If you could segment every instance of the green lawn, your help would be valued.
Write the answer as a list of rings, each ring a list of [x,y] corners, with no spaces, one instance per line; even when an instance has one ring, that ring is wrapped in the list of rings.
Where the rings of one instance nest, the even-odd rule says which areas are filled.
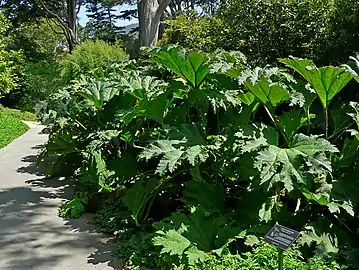
[[[0,103],[0,117],[16,118],[17,119],[27,121],[37,121],[37,120],[36,116],[32,113],[28,112],[24,112],[19,110],[2,107]]]
[[[15,118],[8,117],[4,117],[0,116],[0,149],[4,147],[14,140],[15,139],[25,133],[29,128],[29,127],[20,120]]]
[[[24,112],[14,109],[5,108],[0,105],[0,149],[7,145],[15,139],[25,133],[29,128],[27,125],[21,121],[37,121],[36,116],[33,114],[28,112]]]

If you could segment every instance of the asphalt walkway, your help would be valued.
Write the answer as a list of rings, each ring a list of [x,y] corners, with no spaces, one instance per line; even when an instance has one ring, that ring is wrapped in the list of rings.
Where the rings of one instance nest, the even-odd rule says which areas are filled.
[[[0,270],[13,270],[17,269],[32,270],[66,270],[119,269],[112,266],[109,246],[101,235],[95,233],[86,218],[74,220],[63,220],[57,216],[59,204],[71,193],[71,189],[63,180],[55,179],[45,179],[36,166],[36,155],[47,139],[47,135],[41,133],[43,126],[30,123],[31,129],[25,134],[6,147],[0,150]]]

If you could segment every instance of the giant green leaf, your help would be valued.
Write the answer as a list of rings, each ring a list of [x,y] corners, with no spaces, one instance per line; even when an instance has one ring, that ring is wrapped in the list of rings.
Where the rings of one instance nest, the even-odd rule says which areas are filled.
[[[241,153],[248,153],[253,152],[257,150],[261,147],[271,145],[278,145],[278,133],[275,128],[266,125],[261,123],[259,124],[256,123],[246,126],[238,131],[235,135],[237,139],[235,143],[233,148],[235,151],[238,147]]]
[[[255,84],[251,80],[247,80],[244,84],[255,97],[256,97],[265,105],[270,109],[273,109],[283,102],[290,100],[290,95],[288,91],[284,89],[282,85],[278,83],[271,83],[268,78],[263,76]]]
[[[185,184],[185,188],[183,192],[185,201],[188,207],[193,206],[197,207],[200,206],[210,213],[214,211],[219,211],[223,210],[224,206],[225,198],[224,188],[222,184],[218,183],[212,183],[202,182],[194,180],[190,180]]]
[[[246,57],[241,52],[237,51],[229,51],[218,50],[211,54],[209,68],[210,66],[210,73],[215,75],[213,77],[220,78],[224,79],[220,81],[225,85],[233,84],[235,78],[236,80],[242,71],[246,62]],[[233,86],[238,87],[237,82]],[[232,87],[227,89],[233,89]],[[220,76],[223,75],[223,77]]]
[[[308,111],[316,97],[316,93],[315,93],[314,89],[311,88],[310,84],[305,81],[301,79],[298,79],[294,82],[288,82],[289,87],[293,90],[291,104],[294,105],[299,105],[299,106],[304,108],[305,111]]]
[[[191,146],[198,145],[205,145],[206,143],[203,132],[199,126],[194,124],[184,124],[179,127],[174,129],[170,132],[169,137],[174,140],[186,140],[186,143]]]
[[[305,231],[302,234],[298,241],[300,245],[302,245],[306,244],[310,247],[314,242],[316,246],[316,256],[318,257],[322,257],[329,254],[337,253],[340,250],[337,248],[338,242],[337,244],[337,239],[331,235],[327,233],[318,234],[313,226],[307,226]]]
[[[293,69],[303,76],[313,88],[317,94],[322,103],[325,109],[327,108],[330,102],[349,82],[354,76],[351,72],[344,68],[329,66],[318,68],[315,65],[312,60],[290,57],[292,58],[283,58],[278,60],[284,64]]]
[[[292,110],[290,111],[285,113],[278,117],[279,122],[280,126],[285,133],[290,140],[298,130],[308,121],[307,117],[304,116],[302,111],[298,110]],[[309,115],[310,118],[314,118],[314,115]]]
[[[206,161],[209,156],[208,151],[205,145],[206,143],[198,126],[190,124],[184,124],[179,127],[171,130],[168,135],[169,139],[167,140],[158,140],[151,143],[139,156],[139,158],[149,160],[156,157],[161,157],[158,165],[156,171],[159,175],[164,175],[166,171],[174,172],[181,163],[184,160],[188,161],[192,166],[196,166],[198,163]]]
[[[156,172],[161,175],[164,175],[166,171],[174,172],[181,163],[182,161],[187,160],[192,166],[196,166],[198,163],[206,161],[209,156],[207,149],[203,146],[199,145],[190,146],[185,140],[180,141],[178,140],[157,140],[144,150],[139,156],[140,159],[144,159],[149,160],[156,157],[161,156],[161,158],[157,167]]]
[[[166,232],[160,231],[156,232],[162,236],[157,236],[153,238],[153,244],[156,246],[160,246],[164,247],[162,248],[161,253],[168,253],[171,255],[179,255],[181,258],[185,251],[191,244],[191,242],[186,238],[181,235],[181,234],[174,230],[170,230]]]
[[[78,170],[77,175],[77,181],[85,186],[85,187],[90,188],[98,189],[101,191],[113,191],[108,181],[110,177],[113,173],[107,169],[106,163],[101,153],[96,151],[97,152],[85,153],[83,154],[84,158],[83,166]]]
[[[321,176],[324,172],[331,172],[331,163],[324,154],[338,152],[336,148],[325,139],[315,136],[307,136],[300,134],[294,137],[290,146],[290,148],[280,148],[271,144],[266,150],[260,152],[257,157],[254,165],[260,172],[261,184],[268,184],[269,189],[274,182],[282,182],[284,186],[290,193],[294,188],[294,184],[306,185],[308,180],[308,174],[313,175],[317,177]]]
[[[142,220],[144,212],[146,209],[146,207],[152,198],[160,192],[162,185],[166,182],[167,178],[151,178],[137,181],[132,188],[128,190],[122,199],[123,203],[128,207],[131,212],[136,224],[139,224]]]
[[[170,92],[165,92],[156,97],[149,101],[139,101],[138,108],[142,113],[142,115],[157,122],[158,123],[162,123],[164,118],[164,115],[167,104],[169,93]]]
[[[165,247],[166,253],[174,252],[180,255],[177,251],[179,246],[173,242],[174,246],[168,245],[175,235],[176,242],[180,241],[183,248],[179,249],[180,251],[184,251],[185,243],[189,243],[182,238],[188,239],[190,244],[202,251],[208,252],[222,247],[231,239],[237,236],[242,231],[238,228],[233,226],[231,222],[224,216],[216,214],[208,214],[201,206],[193,210],[187,215],[180,213],[175,213],[171,216],[169,225],[162,223],[155,226],[160,229],[157,233],[161,235],[157,243]],[[174,234],[175,230],[178,234]]]
[[[174,147],[181,143],[185,143],[185,141],[171,140],[159,140],[154,142],[139,155],[139,158],[149,160],[155,157],[162,156],[157,167],[156,172],[161,175],[164,175],[166,171],[173,172],[178,166],[183,155],[184,155],[184,151],[179,148]]]
[[[162,88],[163,82],[154,77],[148,76],[141,76],[138,71],[127,71],[117,78],[118,86],[131,95],[140,100],[144,99],[149,100],[153,96],[157,96],[163,92]]]
[[[114,97],[119,91],[119,89],[114,87],[113,83],[107,81],[97,80],[92,80],[82,88],[82,91],[77,92],[82,96],[89,100],[94,104],[97,109],[102,109],[103,105]]]
[[[51,135],[48,142],[46,146],[47,155],[51,155],[55,154],[60,155],[65,155],[79,151],[76,146],[76,140],[72,134],[64,130],[62,130],[58,132]]]
[[[118,86],[120,88],[126,93],[134,97],[137,103],[133,103],[134,107],[119,110],[117,116],[118,119],[128,123],[133,119],[140,116],[149,118],[159,123],[163,123],[164,114],[167,104],[170,91],[164,91],[163,82],[154,77],[148,76],[141,76],[138,71],[127,71],[117,78]]]
[[[181,150],[173,147],[173,150],[169,151],[166,152],[163,156],[159,162],[158,167],[157,165],[156,173],[159,173],[160,175],[164,175],[166,171],[170,171],[168,172],[173,173],[178,166],[180,165],[180,161],[184,153],[185,152]]]
[[[198,88],[209,73],[208,60],[207,56],[205,53],[194,51],[187,52],[179,46],[175,46],[171,45],[166,47],[155,47],[150,50],[149,54],[153,56],[154,61],[166,67],[173,72],[178,76],[183,79],[187,81],[192,87]]]
[[[188,264],[193,266],[197,264],[199,263],[197,262],[202,262],[206,260],[210,257],[206,252],[200,250],[196,247],[195,246],[191,246],[190,248],[185,251],[185,253],[188,259]]]

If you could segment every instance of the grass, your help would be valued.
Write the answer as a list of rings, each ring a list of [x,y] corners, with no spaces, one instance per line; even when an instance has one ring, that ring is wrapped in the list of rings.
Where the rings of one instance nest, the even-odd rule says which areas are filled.
[[[0,149],[4,147],[10,143],[15,139],[25,133],[29,128],[26,124],[21,121],[37,121],[36,116],[32,113],[28,112],[24,112],[19,110],[7,108],[3,107],[0,103]]]
[[[24,112],[19,110],[2,107],[0,103],[0,118],[14,118],[19,120],[28,121],[37,121],[37,120],[36,116],[32,113],[28,112]]]
[[[0,149],[4,147],[10,143],[15,139],[25,133],[29,128],[29,127],[20,120],[12,117],[2,117],[0,114]]]

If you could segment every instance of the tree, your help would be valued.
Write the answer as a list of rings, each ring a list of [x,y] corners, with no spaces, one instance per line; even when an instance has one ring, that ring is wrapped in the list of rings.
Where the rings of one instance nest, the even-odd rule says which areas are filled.
[[[11,42],[7,47],[13,50],[17,51],[21,50],[28,60],[33,61],[45,60],[46,61],[55,61],[60,58],[65,52],[67,48],[67,43],[65,38],[63,34],[61,33],[56,34],[56,32],[60,32],[62,30],[52,22],[43,18],[36,21],[31,22],[31,21],[23,23],[18,27],[12,29],[12,37]]]
[[[218,6],[218,0],[137,0],[138,8],[139,30],[139,40],[140,46],[149,46],[153,45],[158,41],[159,37],[159,32],[160,24],[164,17],[169,17],[174,18],[180,13],[190,10],[194,10],[198,6],[209,13],[212,13],[214,9]]]
[[[18,25],[26,21],[41,17],[53,22],[61,29],[61,32],[65,37],[68,43],[69,51],[72,51],[76,44],[78,44],[77,31],[77,16],[81,7],[85,4],[85,0],[8,0],[6,1],[1,1],[0,6],[6,16]]]
[[[8,48],[8,45],[12,37],[8,35],[9,31],[12,26],[8,19],[0,12],[0,67],[1,65],[0,74],[0,99],[6,94],[15,89],[19,86],[21,70],[23,62],[23,56],[21,51],[15,51]]]
[[[86,6],[88,14],[89,12],[88,18],[89,16],[90,20],[86,26],[89,30],[89,37],[99,39],[110,42],[114,42],[120,33],[123,28],[116,25],[116,21],[119,19],[119,15],[115,14],[116,10],[115,8],[118,4],[118,1],[108,0],[104,1],[94,0],[89,0]]]
[[[48,19],[52,20],[61,28],[64,35],[68,43],[70,53],[74,48],[79,42],[77,35],[77,19],[80,9],[84,4],[86,0],[65,0],[61,1],[53,0],[35,0],[38,5]]]
[[[162,17],[171,0],[138,0],[139,29],[139,42],[140,46],[149,46],[153,45],[157,42],[159,35],[159,28]]]
[[[169,19],[174,19],[179,15],[183,15],[183,13],[187,13],[187,12],[195,10],[201,10],[205,13],[209,14],[213,14],[215,10],[219,7],[219,0],[172,0],[169,5],[168,7],[169,7],[166,11],[166,19],[171,18]]]

